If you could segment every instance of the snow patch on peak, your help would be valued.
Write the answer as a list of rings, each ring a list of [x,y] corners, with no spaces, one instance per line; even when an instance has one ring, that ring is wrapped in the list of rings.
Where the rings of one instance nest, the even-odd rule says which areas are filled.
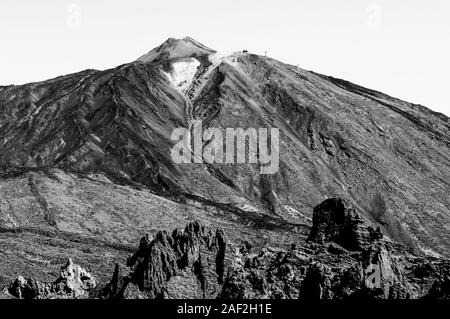
[[[161,45],[148,53],[139,58],[138,61],[149,63],[161,59],[169,60],[186,58],[194,56],[208,55],[213,53],[217,51],[215,51],[189,37],[184,37],[186,38],[180,39],[169,38]]]
[[[164,73],[175,88],[177,88],[181,93],[185,92],[192,82],[199,66],[200,66],[200,62],[194,58],[189,58],[182,60],[172,63],[172,70],[168,72],[164,72]]]

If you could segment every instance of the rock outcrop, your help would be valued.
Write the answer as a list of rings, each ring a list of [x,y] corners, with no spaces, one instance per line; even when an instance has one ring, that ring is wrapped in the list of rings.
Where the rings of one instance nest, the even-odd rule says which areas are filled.
[[[136,253],[130,256],[127,261],[128,271],[117,263],[110,282],[96,289],[96,281],[90,274],[70,260],[61,270],[60,276],[54,283],[44,283],[31,279],[19,277],[5,290],[9,295],[24,299],[57,298],[147,299],[166,298],[172,299],[193,298],[253,299],[257,298],[318,299],[370,298],[393,299],[426,298],[450,298],[450,261],[433,257],[418,256],[408,248],[384,238],[380,230],[375,230],[365,222],[351,205],[340,197],[324,201],[314,209],[313,225],[307,242],[293,244],[289,250],[267,247],[259,251],[253,249],[249,243],[234,251],[227,242],[223,230],[208,230],[198,222],[190,222],[184,230],[176,229],[170,234],[165,231],[158,232],[155,238],[143,237]]]
[[[158,232],[154,240],[150,240],[146,237],[142,238],[138,251],[129,258],[128,262],[131,272],[125,276],[119,265],[117,265],[111,281],[100,293],[100,297],[107,298],[216,298],[220,293],[228,268],[226,257],[227,246],[224,234],[220,229],[215,232],[207,230],[197,222],[192,222],[187,225],[184,231],[177,229],[170,235],[165,231]]]
[[[364,223],[354,208],[340,198],[326,200],[314,209],[313,224],[308,242],[304,245],[294,245],[290,250],[266,249],[257,254],[245,249],[239,251],[227,277],[221,296],[223,298],[284,298],[323,299],[364,298],[448,298],[449,292],[450,261],[428,257],[413,255],[409,249],[384,239],[380,231],[372,228]]]
[[[49,283],[40,282],[32,278],[25,279],[24,277],[20,276],[6,288],[5,292],[19,299],[32,299],[71,298],[87,298],[96,287],[96,281],[92,275],[78,265],[73,263],[71,259],[69,259],[66,265],[61,268],[60,276],[56,281]]]
[[[326,200],[322,203],[314,208],[313,213],[313,223],[308,240],[319,243],[330,242],[334,242],[347,249],[352,250],[356,250],[361,249],[364,245],[369,244],[374,240],[382,237],[380,228],[375,229],[366,225],[361,217],[351,205],[341,198],[332,198]]]

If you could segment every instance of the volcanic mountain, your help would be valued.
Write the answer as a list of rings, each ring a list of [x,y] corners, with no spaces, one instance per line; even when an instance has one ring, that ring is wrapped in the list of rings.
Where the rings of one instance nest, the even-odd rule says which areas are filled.
[[[32,273],[40,280],[52,279],[56,268],[69,255],[101,279],[108,277],[117,261],[123,263],[143,234],[155,235],[158,230],[180,227],[193,220],[201,220],[205,226],[222,228],[232,243],[239,244],[246,242],[258,247],[267,246],[286,247],[305,240],[312,224],[313,208],[328,198],[339,197],[351,203],[368,223],[380,228],[390,240],[402,243],[418,253],[442,257],[450,257],[450,120],[445,115],[342,80],[308,71],[262,56],[245,52],[221,54],[188,37],[183,39],[170,39],[133,62],[106,71],[88,70],[42,82],[0,88],[0,276],[0,284],[24,273]],[[261,176],[259,164],[175,164],[171,158],[171,132],[178,127],[188,127],[192,120],[202,120],[204,128],[280,128],[280,155],[279,172]]]

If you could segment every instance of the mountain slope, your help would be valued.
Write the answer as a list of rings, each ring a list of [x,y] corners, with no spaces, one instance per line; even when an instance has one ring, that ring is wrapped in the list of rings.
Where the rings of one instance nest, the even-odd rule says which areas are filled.
[[[311,209],[328,197],[343,197],[357,207],[368,222],[381,227],[386,235],[419,251],[450,257],[449,212],[450,174],[450,123],[447,117],[429,110],[350,83],[297,68],[266,57],[238,52],[224,56],[190,38],[171,39],[134,62],[106,71],[88,70],[46,81],[19,86],[0,87],[0,104],[1,226],[7,229],[33,226],[41,229],[81,234],[89,238],[105,239],[118,244],[134,243],[143,233],[180,226],[195,218],[205,219],[207,224],[218,224],[230,230],[232,241],[284,246],[305,238],[311,223]],[[280,129],[280,170],[274,175],[260,175],[258,164],[174,164],[170,157],[172,129],[187,126],[193,119],[202,119],[204,128],[276,127]],[[14,241],[14,236],[10,234],[3,240]]]

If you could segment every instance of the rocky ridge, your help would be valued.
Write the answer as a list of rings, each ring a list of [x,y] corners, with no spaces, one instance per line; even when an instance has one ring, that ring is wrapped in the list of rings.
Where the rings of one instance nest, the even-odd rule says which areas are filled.
[[[150,241],[146,236],[142,238],[137,252],[128,259],[127,266],[132,270],[128,275],[124,275],[119,265],[116,266],[111,282],[101,291],[100,298],[164,298],[177,299],[186,298],[191,299],[214,298],[218,297],[227,273],[229,263],[226,259],[227,247],[223,231],[217,229],[215,233],[207,230],[197,222],[192,222],[187,225],[184,231],[176,228],[171,235],[164,231],[158,233],[154,240]]]
[[[314,209],[313,225],[308,242],[304,245],[294,244],[290,250],[264,249],[260,252],[243,250],[232,266],[221,296],[225,298],[287,298],[324,299],[369,298],[394,299],[449,298],[450,261],[415,255],[410,249],[384,238],[380,231],[362,222],[354,208],[340,198],[326,200]]]
[[[450,261],[416,254],[408,248],[387,239],[376,229],[364,222],[352,205],[339,197],[327,200],[314,208],[313,223],[308,242],[304,243],[294,243],[290,249],[286,250],[267,247],[261,250],[254,249],[249,245],[234,247],[228,243],[223,232],[207,230],[197,222],[189,223],[184,230],[176,229],[170,234],[164,231],[159,232],[153,240],[146,236],[142,238],[138,250],[127,260],[128,274],[121,265],[116,265],[111,281],[95,290],[95,281],[85,272],[70,262],[61,272],[61,277],[54,284],[42,284],[31,279],[25,280],[20,277],[10,285],[7,291],[18,298],[84,297],[114,299],[196,298],[249,299],[259,298],[320,299],[371,298],[389,299],[450,298]]]

